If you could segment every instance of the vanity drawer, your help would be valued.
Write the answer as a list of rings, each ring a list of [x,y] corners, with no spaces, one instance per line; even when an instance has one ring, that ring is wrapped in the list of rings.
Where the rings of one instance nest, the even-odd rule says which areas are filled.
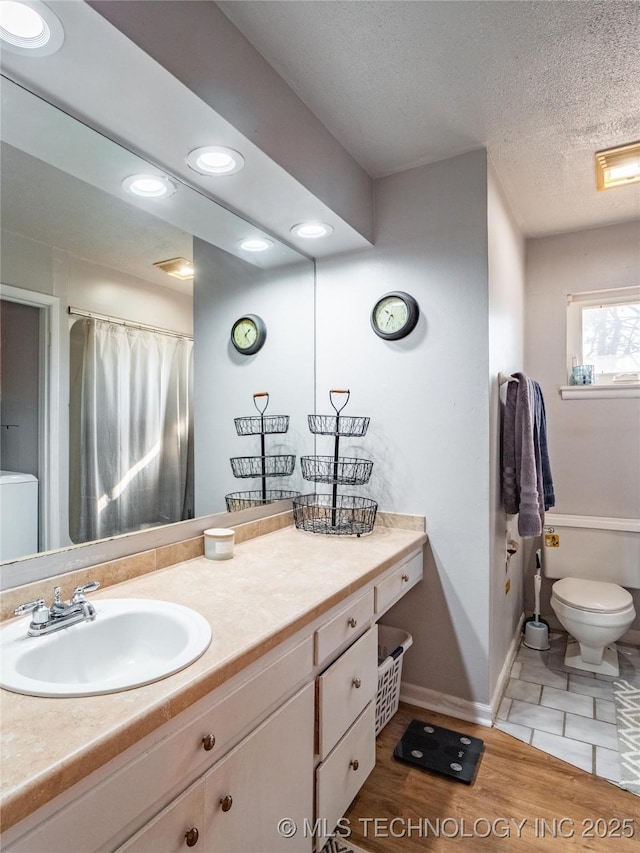
[[[318,698],[318,754],[324,759],[371,699],[377,694],[377,625],[374,625],[322,674],[317,678]]]
[[[253,722],[264,717],[265,712],[272,709],[312,672],[312,638],[308,637],[285,655],[277,660],[221,701],[213,706],[172,739],[170,759],[178,775],[205,764],[211,764],[228,751],[228,745],[236,740],[238,735],[246,732]]]
[[[330,755],[316,769],[316,818],[323,821],[322,825],[330,834],[339,821],[375,766],[376,754],[375,729],[375,701],[371,701]],[[318,849],[322,848],[325,839],[318,839]]]
[[[402,565],[386,578],[375,586],[375,613],[379,615],[386,611],[392,604],[423,578],[423,556],[421,551]]]
[[[374,590],[370,590],[354,601],[315,632],[315,665],[321,664],[325,660],[335,651],[360,635],[374,614]]]

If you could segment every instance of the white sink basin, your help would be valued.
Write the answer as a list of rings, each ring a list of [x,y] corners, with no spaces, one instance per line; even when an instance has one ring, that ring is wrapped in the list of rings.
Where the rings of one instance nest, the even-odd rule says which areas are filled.
[[[211,630],[208,622],[198,613],[181,605],[157,600],[111,599],[93,602],[96,612],[95,620],[74,625],[41,637],[27,637],[29,617],[0,630],[0,686],[14,692],[43,697],[76,697],[117,692],[162,679],[188,666],[205,652],[211,642]]]

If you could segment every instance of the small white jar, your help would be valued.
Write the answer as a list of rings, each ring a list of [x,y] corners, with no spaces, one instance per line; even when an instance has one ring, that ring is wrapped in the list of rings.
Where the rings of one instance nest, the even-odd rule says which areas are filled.
[[[206,559],[219,560],[232,559],[234,552],[234,541],[235,531],[232,529],[220,528],[212,528],[204,531],[204,551]]]

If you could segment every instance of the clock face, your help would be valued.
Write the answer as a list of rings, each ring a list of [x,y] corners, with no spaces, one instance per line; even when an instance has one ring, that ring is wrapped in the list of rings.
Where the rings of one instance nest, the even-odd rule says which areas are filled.
[[[408,294],[400,291],[386,294],[380,298],[374,307],[371,316],[371,323],[374,330],[380,337],[389,340],[397,340],[409,334],[418,322],[419,310],[416,300]]]
[[[246,315],[237,320],[234,324],[231,333],[231,340],[237,351],[243,354],[248,355],[256,353],[264,344],[266,337],[266,327],[263,321],[255,315]]]

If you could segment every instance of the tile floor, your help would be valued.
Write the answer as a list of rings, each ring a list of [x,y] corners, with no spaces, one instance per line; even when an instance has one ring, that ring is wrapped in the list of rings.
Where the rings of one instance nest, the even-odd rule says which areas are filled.
[[[549,651],[535,651],[521,644],[511,670],[510,677],[494,725],[509,734],[586,771],[618,783],[620,775],[612,677],[587,673],[564,666],[564,657],[567,635],[559,632],[551,632]],[[640,676],[640,651],[639,647],[617,644],[621,678],[636,678]]]

